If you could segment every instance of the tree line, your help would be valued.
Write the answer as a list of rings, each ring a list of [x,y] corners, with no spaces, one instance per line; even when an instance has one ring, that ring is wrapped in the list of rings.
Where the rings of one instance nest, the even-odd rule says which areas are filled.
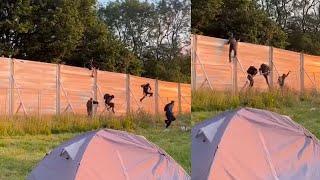
[[[320,0],[239,0],[235,1],[221,0],[192,0],[192,32],[195,33],[223,38],[227,38],[232,33],[239,34],[241,41],[244,41],[258,44],[269,45],[290,50],[302,52],[315,55],[320,55]]]
[[[139,0],[120,0],[109,2],[103,6],[95,0],[5,0],[0,2],[0,55],[8,57],[38,61],[64,64],[82,67],[88,67],[91,60],[102,70],[125,73],[170,81],[190,82],[190,52],[188,48],[190,41],[188,35],[190,31],[190,2],[183,0],[165,0],[140,2]]]

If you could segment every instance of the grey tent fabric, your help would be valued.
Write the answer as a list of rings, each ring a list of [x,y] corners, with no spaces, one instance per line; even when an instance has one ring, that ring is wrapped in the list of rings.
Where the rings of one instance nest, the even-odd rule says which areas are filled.
[[[192,130],[192,179],[199,180],[214,179],[244,179],[248,180],[252,179],[279,180],[298,180],[302,179],[315,180],[320,179],[320,144],[318,139],[307,130],[290,119],[289,117],[280,115],[269,111],[250,108],[243,108],[225,112],[216,117],[198,124]]]
[[[27,179],[30,180],[89,180],[103,180],[107,179],[132,180],[150,179],[165,180],[169,179],[178,180],[189,180],[190,176],[184,171],[182,167],[178,164],[164,151],[155,145],[149,142],[146,138],[125,132],[108,129],[90,132],[76,137],[56,148],[43,159],[31,172]]]

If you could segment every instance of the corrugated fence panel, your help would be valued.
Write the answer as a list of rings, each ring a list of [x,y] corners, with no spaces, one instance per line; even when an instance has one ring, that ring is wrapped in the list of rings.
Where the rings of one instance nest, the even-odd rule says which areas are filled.
[[[57,105],[57,89],[58,65],[24,60],[4,58],[0,58],[0,114],[8,114],[10,101],[10,64],[13,63],[14,90],[13,91],[13,114],[25,114],[29,115],[46,114],[55,114]],[[141,103],[139,99],[143,96],[141,85],[149,82],[152,88],[152,92],[155,93],[155,80],[151,79],[134,76],[130,76],[130,81],[127,81],[127,75],[125,74],[102,71],[97,71],[97,96],[99,103],[97,110],[99,116],[105,112],[105,106],[103,97],[106,92],[115,96],[114,102],[116,115],[126,114],[127,110],[127,95],[130,95],[130,111],[135,112],[140,110],[155,114],[155,97],[146,97]],[[92,71],[87,69],[63,65],[60,65],[60,110],[61,114],[67,113],[86,114],[86,103],[90,97],[94,97],[94,89],[95,77],[92,77]],[[159,81],[159,110],[163,110],[163,106],[172,100],[176,101],[175,112],[178,112],[178,84],[164,81]],[[181,88],[182,102],[182,111],[190,112],[190,85],[182,84]],[[128,84],[130,91],[127,91]]]
[[[9,58],[0,58],[0,114],[6,114],[8,111],[8,105],[7,101],[8,97],[9,77]]]
[[[61,66],[61,72],[60,70],[61,76],[61,112],[64,112],[67,109],[67,111],[65,112],[72,112],[72,109],[74,113],[81,114],[86,114],[86,104],[87,100],[91,97],[93,97],[93,85],[94,79],[91,75],[91,71],[87,69],[81,68],[62,65]],[[71,109],[67,108],[69,104],[71,105]]]
[[[184,112],[191,112],[191,88],[190,84],[185,84],[181,83],[180,85],[181,89],[181,111]]]
[[[153,79],[145,78],[134,76],[130,76],[130,86],[131,94],[130,92],[131,98],[131,110],[134,111],[142,110],[146,112],[153,113],[155,113],[155,100],[154,96],[150,97],[148,96],[144,98],[142,102],[140,102],[141,97],[142,99],[143,94],[143,90],[141,86],[142,85],[148,83],[149,83],[152,89],[151,92],[154,93],[155,84],[155,80]]]
[[[25,109],[28,114],[39,113],[51,114],[55,113],[56,101],[55,93],[56,87],[56,65],[54,64],[42,63],[33,61],[19,60],[14,60],[14,71],[15,89],[14,93],[15,97],[15,102],[14,109],[16,112],[20,105],[24,104]],[[23,112],[22,106],[21,106],[18,112],[21,113]]]
[[[289,71],[291,71],[290,75],[286,78],[285,82],[285,86],[289,88],[289,89],[298,90],[300,89],[299,79],[300,75],[300,70],[299,72],[300,66],[300,54],[295,52],[285,50],[276,48],[273,48],[273,54],[274,74],[274,83],[277,83],[278,77],[285,73],[285,74]]]
[[[203,36],[197,36],[197,59],[196,72],[197,78],[196,83],[197,81],[197,87],[208,87],[208,83],[203,81],[206,79],[205,74],[206,71],[208,78],[214,90],[224,90],[232,88],[232,65],[229,61],[228,50],[228,45],[226,45],[226,40],[215,38]]]
[[[269,64],[269,47],[265,46],[257,45],[246,43],[239,43],[238,48],[238,53],[237,55],[239,62],[237,66],[238,82],[238,89],[241,90],[244,86],[247,80],[247,69],[251,66],[253,66],[259,69],[261,64]],[[253,87],[257,89],[264,90],[268,89],[268,87],[264,77],[257,74],[254,78],[254,85]]]
[[[105,110],[105,106],[103,96],[107,93],[115,96],[115,97],[112,102],[115,103],[115,114],[120,115],[126,113],[126,74],[115,73],[111,72],[102,71],[98,71],[98,77],[97,81],[98,87],[98,97],[99,105],[98,112],[101,114],[104,110],[104,114],[109,112]]]
[[[315,90],[315,88],[316,86],[318,91],[320,87],[320,57],[318,56],[304,55],[304,68],[305,72],[304,79],[304,86],[306,90]]]
[[[164,112],[164,107],[166,104],[172,102],[170,101],[175,101],[174,112],[178,112],[178,87],[177,83],[168,82],[162,81],[158,81],[159,91],[159,113]]]

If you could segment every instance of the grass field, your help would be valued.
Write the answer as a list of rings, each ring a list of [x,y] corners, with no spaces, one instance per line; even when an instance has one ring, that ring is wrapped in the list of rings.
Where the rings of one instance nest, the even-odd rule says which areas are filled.
[[[144,136],[149,140],[163,149],[170,155],[189,173],[191,169],[190,154],[190,131],[185,131],[181,130],[180,126],[190,124],[190,115],[179,116],[178,121],[173,123],[173,125],[169,131],[164,131],[164,124],[159,117],[153,117],[146,115],[139,115],[130,118],[126,117],[118,120],[114,119],[102,119],[100,118],[86,124],[88,120],[85,118],[77,117],[79,121],[75,121],[72,117],[58,118],[52,118],[46,117],[44,122],[39,122],[40,120],[36,118],[31,118],[21,123],[21,117],[14,120],[0,120],[0,146],[0,180],[13,180],[24,179],[32,169],[44,156],[44,155],[62,142],[68,140],[84,131],[96,129],[103,127],[125,130]],[[47,124],[46,128],[40,127],[29,130],[32,123]],[[15,120],[18,125],[10,131],[4,127],[11,127],[10,123],[14,123]],[[67,119],[73,123],[69,123],[66,119]]]
[[[265,92],[261,93],[257,92],[250,92],[246,94],[240,94],[237,96],[232,97],[231,94],[204,90],[204,91],[193,92],[192,103],[192,120],[191,125],[193,126],[199,122],[212,117],[224,111],[241,107],[250,107],[262,109],[266,109],[281,114],[286,115],[290,117],[297,122],[306,128],[319,138],[320,138],[320,96],[317,94],[306,94],[300,97],[297,93],[287,92],[283,95],[279,92]]]

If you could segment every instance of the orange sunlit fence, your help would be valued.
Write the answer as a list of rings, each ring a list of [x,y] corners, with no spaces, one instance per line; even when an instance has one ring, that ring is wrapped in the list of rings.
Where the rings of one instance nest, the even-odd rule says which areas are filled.
[[[110,112],[105,108],[103,96],[107,93],[115,96],[113,101],[115,104],[115,114],[119,115],[131,112],[143,111],[154,114],[159,113],[163,113],[163,106],[173,100],[177,103],[174,108],[174,112],[190,112],[191,91],[190,84],[168,82],[118,73],[103,71],[98,70],[93,77],[90,69],[69,66],[16,59],[0,58],[0,114],[31,114],[35,115],[40,114],[61,114],[65,113],[86,114],[86,103],[90,97],[96,99],[99,103],[96,110],[96,115],[102,115]],[[153,96],[145,98],[142,102],[140,100],[143,94],[141,85],[147,83],[151,85]]]
[[[246,72],[249,66],[255,66],[258,70],[262,63],[269,65],[271,68],[271,74],[269,77],[269,81],[272,87],[278,88],[278,77],[291,71],[290,75],[285,79],[285,86],[290,89],[297,91],[310,90],[308,91],[318,90],[320,83],[320,57],[316,56],[312,56],[295,52],[285,50],[272,47],[240,42],[238,45],[238,53],[233,62],[229,63],[229,46],[226,44],[227,40],[199,35],[192,35],[192,89],[205,88],[209,88],[222,91],[227,90],[238,92],[244,88],[247,82],[247,74]],[[268,87],[264,78],[262,75],[257,75],[255,78],[254,88],[261,90],[267,90]]]

